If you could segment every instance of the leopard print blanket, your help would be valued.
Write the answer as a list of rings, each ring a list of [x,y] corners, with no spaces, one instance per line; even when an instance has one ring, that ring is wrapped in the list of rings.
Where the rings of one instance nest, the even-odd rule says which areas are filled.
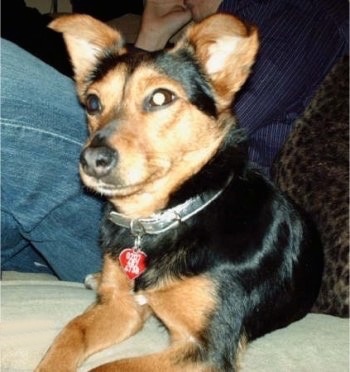
[[[349,315],[349,57],[347,56],[337,63],[322,84],[302,117],[295,122],[293,130],[286,142],[274,165],[273,173],[275,182],[285,192],[300,206],[304,209],[311,218],[319,231],[324,250],[325,268],[320,293],[313,310],[319,312],[345,317]]]

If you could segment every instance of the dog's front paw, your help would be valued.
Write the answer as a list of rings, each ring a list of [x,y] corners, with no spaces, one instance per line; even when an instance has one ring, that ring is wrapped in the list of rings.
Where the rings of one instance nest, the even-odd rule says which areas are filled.
[[[93,274],[89,274],[85,277],[84,284],[87,289],[95,290],[95,292],[98,288],[100,283],[101,277],[101,273],[95,273]]]

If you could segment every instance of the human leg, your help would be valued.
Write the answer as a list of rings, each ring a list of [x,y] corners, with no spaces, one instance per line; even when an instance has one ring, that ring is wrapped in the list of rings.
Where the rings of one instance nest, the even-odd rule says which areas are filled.
[[[16,267],[20,266],[20,250],[29,245],[45,259],[53,271],[60,279],[82,281],[86,274],[99,270],[101,258],[98,244],[99,236],[99,221],[101,217],[101,201],[86,192],[80,183],[78,171],[79,153],[87,135],[84,114],[76,98],[73,82],[50,67],[6,40],[2,40],[1,113],[0,123],[1,127],[2,213],[2,268],[11,267],[11,259],[17,259]],[[33,261],[32,271],[38,271]],[[23,269],[28,270],[27,264]],[[11,241],[16,244],[11,246]]]

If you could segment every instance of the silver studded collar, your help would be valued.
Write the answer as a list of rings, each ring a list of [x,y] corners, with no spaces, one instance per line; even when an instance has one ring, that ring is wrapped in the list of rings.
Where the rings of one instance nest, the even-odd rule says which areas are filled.
[[[228,179],[223,188],[218,191],[207,192],[194,196],[183,203],[176,206],[154,214],[146,218],[132,219],[122,214],[115,211],[111,211],[108,217],[110,221],[119,226],[131,229],[131,233],[135,236],[141,236],[145,234],[149,234],[156,235],[165,232],[178,226],[192,217],[204,209],[221,195],[233,178],[232,174]]]

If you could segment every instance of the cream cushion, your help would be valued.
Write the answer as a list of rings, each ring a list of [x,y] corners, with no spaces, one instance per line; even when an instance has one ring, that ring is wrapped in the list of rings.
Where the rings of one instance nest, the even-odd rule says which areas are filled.
[[[0,326],[1,372],[32,371],[61,328],[72,318],[83,311],[94,301],[95,295],[93,291],[85,289],[81,284],[53,280],[34,274],[23,280],[14,280],[11,276],[1,282],[1,321]],[[251,343],[242,361],[243,371],[276,372],[307,372],[311,371],[324,372],[349,372],[349,320],[325,315],[308,314],[310,315],[286,328],[271,333]],[[151,318],[140,333],[118,345],[112,347],[91,357],[78,371],[85,371],[104,362],[129,356],[145,354],[161,350],[168,345],[168,334],[155,319]]]

